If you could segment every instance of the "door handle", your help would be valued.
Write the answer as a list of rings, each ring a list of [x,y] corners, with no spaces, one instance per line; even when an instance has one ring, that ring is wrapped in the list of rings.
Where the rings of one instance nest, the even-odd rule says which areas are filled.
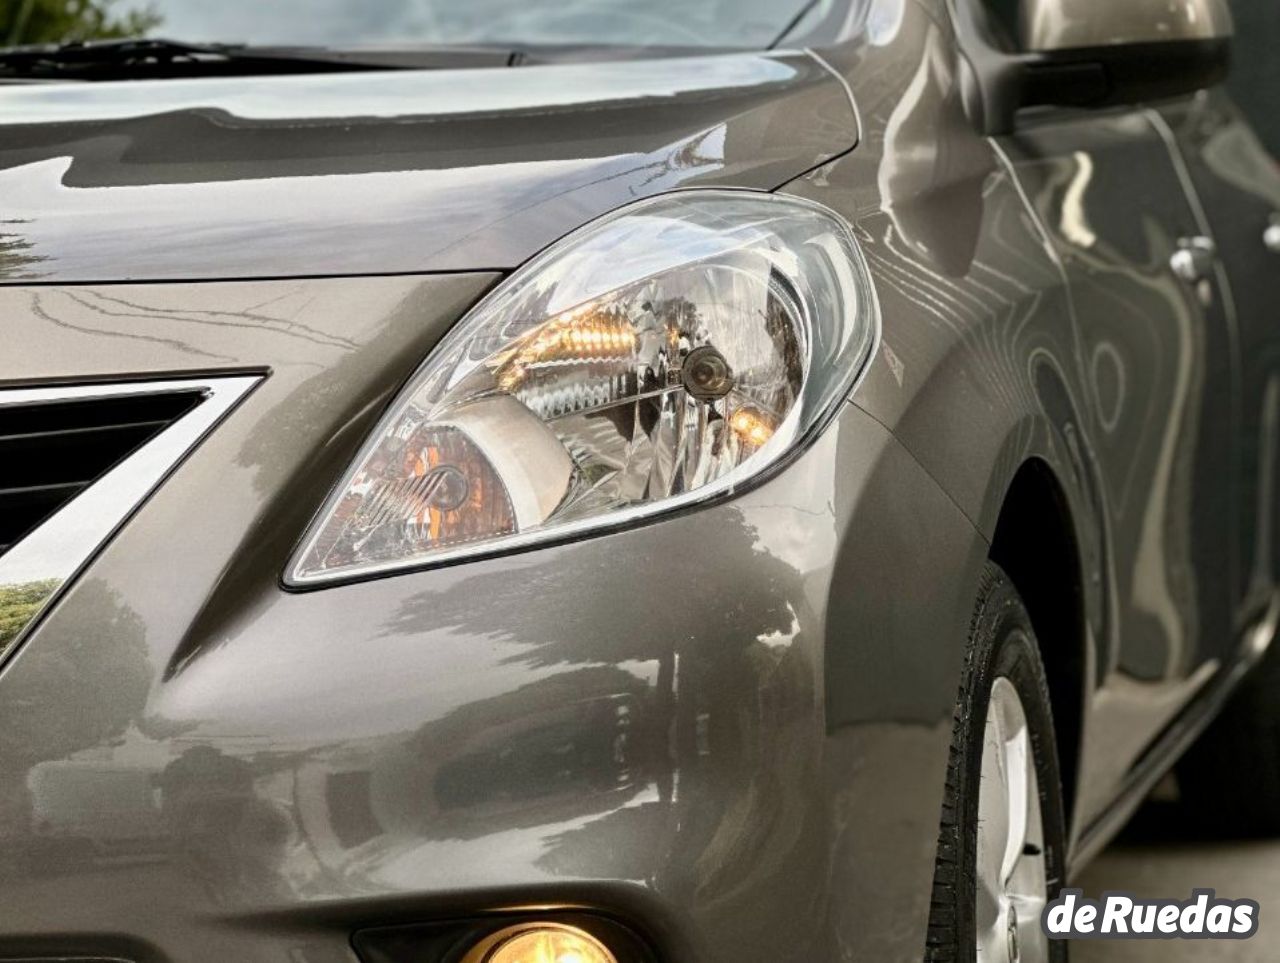
[[[1280,254],[1280,213],[1272,215],[1270,223],[1264,232],[1263,237],[1264,244],[1270,253],[1276,254]]]
[[[1214,269],[1217,254],[1216,243],[1210,238],[1203,235],[1180,239],[1176,250],[1170,258],[1170,267],[1177,277],[1188,284],[1197,285],[1209,279]]]

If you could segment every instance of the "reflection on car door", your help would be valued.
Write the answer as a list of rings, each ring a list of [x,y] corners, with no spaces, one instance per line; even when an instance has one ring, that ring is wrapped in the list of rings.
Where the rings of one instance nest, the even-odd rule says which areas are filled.
[[[1222,577],[1235,567],[1231,489],[1236,457],[1233,417],[1233,342],[1207,226],[1197,215],[1166,139],[1151,113],[1138,110],[1103,114],[1054,114],[1028,120],[1015,135],[998,141],[1060,255],[1077,316],[1081,368],[1089,391],[1067,435],[1082,447],[1079,457],[1103,525],[1105,571],[1085,574],[1097,580],[1106,604],[1103,624],[1093,626],[1097,655],[1085,732],[1083,785],[1091,790],[1077,805],[1077,831],[1099,814],[1146,748],[1227,656],[1231,638],[1234,580]]]
[[[1241,464],[1235,501],[1241,564],[1236,572],[1237,626],[1242,630],[1263,617],[1275,602],[1280,576],[1280,300],[1280,164],[1265,147],[1246,118],[1223,91],[1213,91],[1163,111],[1216,236],[1230,287],[1239,331],[1241,362]]]

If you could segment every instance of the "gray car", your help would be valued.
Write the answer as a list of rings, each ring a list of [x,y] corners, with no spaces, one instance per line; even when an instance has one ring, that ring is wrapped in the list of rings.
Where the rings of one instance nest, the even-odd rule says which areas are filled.
[[[138,11],[57,3],[11,0],[0,91],[0,958],[186,963],[740,963],[744,961],[1065,960],[1068,945],[1043,933],[1041,912],[1173,766],[1188,822],[1244,835],[1280,834],[1280,496],[1280,170],[1224,88],[1233,22],[1222,0],[659,0],[153,2]]]

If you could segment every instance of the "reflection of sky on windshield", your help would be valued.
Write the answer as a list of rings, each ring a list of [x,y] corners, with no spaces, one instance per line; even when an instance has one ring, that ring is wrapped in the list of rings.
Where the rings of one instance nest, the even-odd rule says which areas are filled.
[[[181,40],[332,45],[395,43],[469,43],[501,42],[724,46],[764,46],[779,34],[803,5],[803,0],[653,0],[639,5],[630,0],[484,0],[366,0],[358,3],[342,0],[151,0],[147,5],[164,19],[152,33]]]

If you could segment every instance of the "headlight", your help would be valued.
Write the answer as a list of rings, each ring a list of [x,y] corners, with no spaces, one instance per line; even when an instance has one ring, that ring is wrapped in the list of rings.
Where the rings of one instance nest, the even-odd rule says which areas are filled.
[[[825,424],[867,364],[880,328],[876,304],[863,256],[847,224],[829,210],[795,198],[733,191],[688,191],[637,203],[572,233],[512,275],[450,332],[406,386],[326,505],[290,566],[289,582],[305,585],[483,555],[625,524],[733,491],[780,462]]]

